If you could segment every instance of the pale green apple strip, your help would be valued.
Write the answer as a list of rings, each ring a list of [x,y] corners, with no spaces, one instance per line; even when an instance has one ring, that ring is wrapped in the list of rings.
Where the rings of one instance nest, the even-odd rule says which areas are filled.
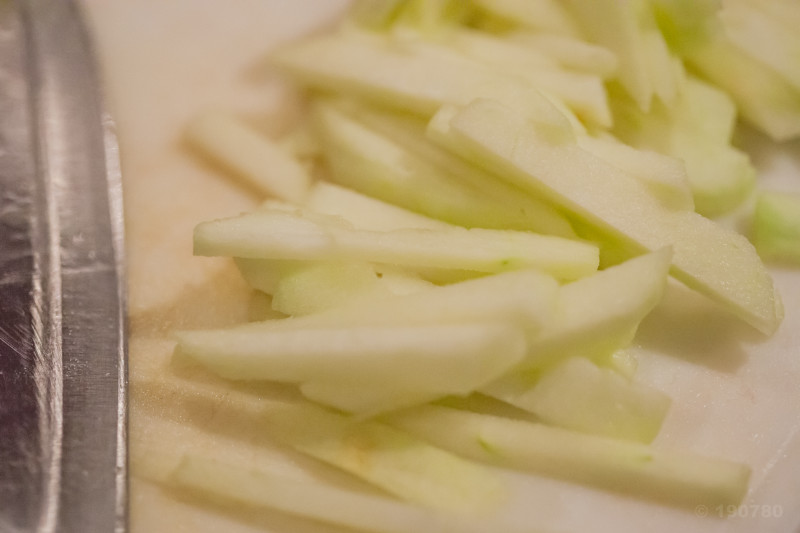
[[[502,37],[496,37],[483,32],[461,29],[440,38],[437,42],[466,57],[512,76],[519,76],[529,81],[533,87],[563,102],[587,123],[605,128],[611,126],[611,115],[602,78],[596,75],[583,72],[567,70],[535,48],[523,46],[516,41]],[[418,46],[433,46],[427,43]]]
[[[600,136],[578,135],[578,146],[613,165],[646,184],[653,192],[667,207],[678,210],[689,211],[694,210],[694,201],[688,180],[684,162],[677,158],[664,155],[652,151],[637,149],[610,136]]]
[[[769,67],[750,57],[721,36],[702,45],[686,56],[686,60],[705,77],[722,88],[734,98],[744,118],[756,127],[777,141],[783,141],[795,138],[800,135],[800,91]]]
[[[472,270],[488,273],[532,268],[541,270],[562,279],[575,279],[591,274],[597,269],[599,258],[598,248],[588,243],[530,233],[498,230],[456,228],[446,231],[412,229],[381,232],[353,229],[335,221],[312,220],[302,215],[276,211],[256,211],[237,217],[202,223],[195,228],[194,249],[196,255],[270,259],[314,260],[357,260],[406,266]]]
[[[765,259],[778,262],[800,264],[800,193],[766,191],[759,195],[756,205],[753,223],[753,234],[754,242],[759,252]]]
[[[729,96],[718,89],[693,77],[688,77],[682,87],[682,92],[669,108],[658,102],[654,103],[649,113],[643,113],[634,102],[619,91],[611,90],[615,121],[614,132],[624,141],[638,148],[655,150],[684,160],[688,179],[698,212],[705,215],[718,215],[730,210],[740,204],[752,190],[756,173],[747,155],[730,145],[736,118],[736,108]]]
[[[526,369],[537,369],[569,356],[583,356],[595,359],[604,357],[626,346],[631,340],[640,322],[660,301],[666,286],[672,251],[667,248],[629,260],[619,265],[603,270],[592,276],[562,286],[556,295],[552,319],[529,343],[528,354],[522,367]]]
[[[416,117],[387,111],[348,101],[319,102],[320,109],[329,111],[331,132],[339,139],[346,133],[339,129],[354,121],[404,149],[405,155],[394,160],[384,159],[381,166],[371,169],[376,173],[369,178],[365,175],[362,187],[368,187],[368,182],[386,181],[388,201],[397,202],[401,192],[411,194],[411,206],[425,202],[421,198],[415,201],[413,196],[436,197],[434,202],[442,202],[444,198],[439,198],[434,183],[447,181],[448,190],[440,191],[441,195],[449,194],[458,204],[458,210],[462,212],[463,225],[469,227],[480,226],[479,222],[501,229],[519,229],[566,237],[576,236],[568,220],[551,206],[497,177],[480,169],[430,142],[425,135],[427,122]],[[411,171],[418,166],[428,171],[415,179]],[[375,160],[379,154],[374,149],[368,154],[361,148],[365,158]],[[452,183],[462,184],[462,196],[453,188]],[[354,169],[350,169],[351,173],[341,178],[352,180]],[[471,193],[468,198],[463,196],[467,188]],[[388,176],[396,176],[390,184]],[[363,140],[355,148],[363,146]]]
[[[467,518],[462,515],[447,514],[405,504],[379,496],[349,491],[330,485],[298,479],[267,471],[258,465],[248,469],[223,462],[212,457],[187,454],[170,476],[169,485],[201,494],[223,502],[236,502],[252,508],[275,509],[289,514],[322,522],[375,533],[404,533],[415,532],[438,533],[496,533],[500,531],[510,533],[539,531],[532,527],[515,527],[499,520]]]
[[[295,383],[325,383],[334,385],[334,389],[327,388],[326,404],[345,410],[355,405],[368,409],[367,414],[420,404],[451,394],[461,395],[468,394],[502,375],[525,356],[525,335],[520,327],[495,322],[479,323],[413,326],[350,326],[277,329],[236,328],[227,330],[183,332],[178,338],[181,353],[224,378],[238,380],[262,380]],[[367,384],[367,388],[352,385]]]
[[[161,413],[180,414],[180,420],[215,431],[218,425],[231,438],[258,446],[276,442],[350,474],[380,489],[409,502],[432,508],[458,512],[479,513],[493,511],[508,498],[508,488],[504,480],[494,472],[480,465],[433,446],[422,440],[383,424],[355,420],[304,401],[278,400],[257,390],[240,390],[233,385],[187,379],[166,373],[147,380],[137,380],[133,383],[145,398],[168,398],[168,403],[158,407]],[[209,413],[214,413],[213,424],[209,423]]]
[[[364,299],[315,314],[283,321],[262,322],[241,327],[258,329],[279,329],[346,326],[373,326],[447,324],[496,321],[517,326],[525,332],[529,342],[540,338],[542,333],[554,327],[555,302],[561,289],[553,278],[533,270],[523,270],[482,277],[445,286],[433,286],[408,294],[382,298]],[[588,302],[597,294],[589,289]]]
[[[279,281],[282,269],[285,267],[293,268],[303,263],[299,261],[291,261],[271,260],[244,258],[234,258],[234,261],[241,275],[248,285],[254,289],[269,294],[273,294]]]
[[[312,187],[304,207],[312,211],[325,215],[338,216],[346,220],[356,228],[375,231],[388,231],[413,228],[438,230],[452,228],[449,224],[402,208],[362,194],[354,190],[321,180]]]
[[[771,13],[769,8],[758,4],[770,4],[776,2],[765,2],[729,1],[724,3],[719,12],[719,17],[731,41],[744,52],[776,71],[800,91],[800,39],[796,31],[797,27],[793,27],[784,20],[783,14]],[[795,14],[794,23],[800,23],[800,18]]]
[[[434,218],[465,227],[526,230],[563,236],[574,236],[569,222],[553,208],[502,183],[498,184],[496,178],[474,170],[463,173],[458,172],[460,167],[447,166],[447,157],[436,153],[436,146],[423,152],[419,148],[420,141],[424,141],[424,127],[416,132],[418,139],[415,146],[410,148],[395,140],[395,135],[378,133],[350,117],[335,106],[319,100],[314,107],[315,124],[324,146],[323,150],[333,181],[379,199]],[[400,130],[403,125],[397,124],[393,130]]]
[[[551,102],[523,77],[505,73],[441,46],[437,47],[416,41],[393,41],[386,37],[350,34],[316,38],[282,50],[273,58],[277,65],[290,73],[298,82],[327,93],[343,94],[402,111],[430,117],[444,104],[465,104],[480,96],[504,102],[538,123],[551,125],[556,132],[567,120],[563,114],[554,110]]]
[[[704,505],[738,505],[746,494],[750,470],[746,465],[724,460],[667,450],[659,450],[643,444],[584,434],[534,423],[434,406],[422,406],[386,416],[384,421],[444,448],[469,458],[508,468],[521,469],[673,504],[689,506]]]
[[[767,335],[774,332],[782,320],[783,310],[769,274],[747,239],[693,212],[677,212],[666,209],[641,183],[571,143],[554,144],[538,133],[536,127],[502,104],[486,100],[479,100],[455,112],[447,110],[431,122],[430,134],[477,163],[494,169],[519,186],[532,190],[576,215],[613,239],[626,244],[635,251],[655,250],[667,246],[673,246],[672,275],[721,304],[730,311]]]
[[[304,204],[305,208],[315,213],[340,217],[360,229],[386,231],[406,228],[429,229],[453,229],[449,224],[409,211],[328,182],[319,181],[312,186]],[[284,304],[273,302],[273,307],[287,305],[283,312],[294,315],[299,306],[306,306],[300,299],[307,298],[311,301],[321,302],[320,295],[312,292],[321,288],[319,282],[305,290],[296,285],[291,289],[282,281],[286,276],[309,267],[312,262],[305,261],[234,258],[242,276],[250,286],[268,294],[274,294],[282,284]],[[371,267],[373,279],[379,276],[379,285],[383,286],[391,293],[407,293],[430,285],[412,272],[387,265],[375,265]],[[268,209],[279,208],[291,212],[296,211],[296,207],[289,205],[280,205],[268,200],[263,207]],[[323,291],[331,296],[336,290],[332,284]],[[339,305],[344,301],[337,302],[327,299],[327,303]]]
[[[334,308],[364,298],[372,297],[377,298],[387,297],[392,294],[378,276],[374,266],[369,263],[354,261],[312,261],[291,269],[283,269],[274,291],[272,301],[272,308],[287,315],[296,316],[307,315]]]
[[[311,184],[311,176],[302,165],[269,139],[230,115],[220,112],[208,112],[193,119],[187,127],[185,135],[188,143],[199,152],[263,193],[294,203],[302,203]]]
[[[655,4],[659,23],[664,34],[671,44],[681,55],[686,63],[702,76],[728,93],[736,103],[744,119],[776,141],[788,140],[800,136],[800,91],[781,74],[734,44],[717,16],[720,4],[711,0],[681,1],[656,0]]]
[[[649,443],[657,436],[671,403],[670,397],[656,389],[627,379],[611,369],[602,369],[584,357],[571,357],[543,373],[530,389],[514,397],[513,405],[524,409],[538,416],[545,423],[582,432],[620,439]]]
[[[680,74],[656,23],[655,14],[649,0],[632,0],[624,3],[613,0],[568,0],[564,3],[569,13],[574,16],[587,39],[611,50],[619,60],[618,79],[641,109],[648,110],[654,97],[668,103],[672,101],[678,93],[678,82]]]
[[[481,389],[482,393],[527,410],[531,407],[523,399],[541,376],[542,371],[563,359],[576,356],[602,361],[630,343],[641,321],[660,301],[664,291],[671,260],[671,250],[665,249],[635,258],[586,278],[563,286],[557,294],[551,322],[529,341],[527,357],[517,368]]]
[[[569,36],[545,33],[525,32],[518,32],[507,37],[512,41],[539,51],[552,59],[566,69],[593,74],[605,79],[613,77],[618,70],[619,62],[615,54],[606,48]]]
[[[477,513],[495,508],[508,498],[508,487],[497,474],[447,451],[428,444],[423,440],[384,424],[356,420],[309,405],[269,411],[262,420],[274,430],[276,438],[288,443],[296,449],[351,473],[409,501],[432,507]]]

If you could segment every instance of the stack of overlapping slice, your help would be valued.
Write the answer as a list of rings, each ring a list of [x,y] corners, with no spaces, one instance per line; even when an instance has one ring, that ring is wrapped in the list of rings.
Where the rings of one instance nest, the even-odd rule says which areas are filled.
[[[244,417],[278,441],[357,476],[414,506],[315,485],[286,485],[255,465],[246,472],[204,457],[187,457],[169,479],[180,486],[370,531],[511,531],[510,526],[466,520],[461,513],[498,504],[504,493],[501,481],[477,462],[524,470],[677,505],[738,505],[747,491],[749,467],[721,459],[650,447],[670,406],[668,395],[635,380],[636,358],[627,350],[642,320],[659,301],[670,274],[764,334],[774,333],[783,318],[781,304],[769,274],[748,239],[705,218],[732,210],[752,195],[756,175],[746,155],[730,144],[737,113],[778,140],[800,134],[800,92],[790,71],[743,51],[737,39],[754,39],[759,27],[745,23],[740,12],[756,13],[793,46],[800,44],[771,10],[798,16],[789,2],[730,2],[721,13],[705,3],[672,2],[395,0],[359,2],[337,32],[289,46],[273,59],[309,92],[308,119],[282,141],[270,141],[235,118],[219,113],[204,115],[188,126],[188,139],[195,148],[272,197],[254,212],[199,224],[194,235],[196,255],[233,257],[249,285],[271,296],[271,309],[287,316],[224,329],[181,333],[176,354],[231,382],[181,382],[180,394],[197,402],[224,397],[225,416]],[[800,201],[780,194],[759,213],[760,239],[771,252],[788,259],[797,253]],[[285,382],[301,392],[295,399],[271,400],[241,389],[241,382]],[[769,70],[772,84],[739,83],[732,71],[738,65]],[[779,92],[782,98],[754,98],[757,91]],[[443,516],[429,509],[462,511]]]

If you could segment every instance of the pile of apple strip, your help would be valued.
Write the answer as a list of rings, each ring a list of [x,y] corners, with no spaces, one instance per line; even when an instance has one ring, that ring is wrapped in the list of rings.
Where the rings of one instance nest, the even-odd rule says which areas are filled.
[[[800,47],[798,36],[784,29],[781,13],[798,15],[790,2],[729,1],[720,12],[709,2],[585,0],[551,1],[374,0],[358,2],[338,31],[289,46],[275,54],[275,63],[309,92],[308,118],[282,141],[269,140],[233,116],[217,113],[200,116],[187,129],[191,146],[271,197],[256,211],[197,225],[194,237],[196,255],[233,257],[250,286],[272,296],[272,308],[287,318],[179,334],[178,354],[229,381],[233,396],[240,381],[294,384],[305,399],[282,404],[247,395],[229,404],[284,444],[354,475],[414,505],[443,510],[468,509],[503,493],[501,480],[473,461],[556,477],[666,503],[691,506],[739,504],[747,492],[748,466],[651,446],[668,411],[670,398],[635,379],[635,359],[627,350],[641,321],[659,303],[669,275],[703,294],[762,333],[771,335],[782,321],[782,308],[769,274],[748,239],[704,217],[731,211],[753,193],[755,174],[747,156],[730,144],[738,109],[745,119],[779,140],[800,134],[800,69],[786,70],[761,48],[746,53],[763,25],[780,31],[773,39]],[[342,509],[358,509],[364,496],[329,489],[289,485],[291,491],[314,493],[317,503],[301,510],[258,465],[244,471],[192,455],[176,471],[171,482],[205,493],[373,531],[423,530],[444,531],[473,531],[462,521],[384,500],[376,504],[406,524],[398,528]],[[762,198],[758,226],[764,247],[783,258],[798,254],[800,199],[773,193]],[[207,389],[185,380],[172,384],[196,399],[223,394],[224,384]],[[755,64],[770,73],[771,86],[733,72]],[[756,91],[772,91],[786,98],[759,98]],[[472,483],[495,488],[487,492],[463,487]]]

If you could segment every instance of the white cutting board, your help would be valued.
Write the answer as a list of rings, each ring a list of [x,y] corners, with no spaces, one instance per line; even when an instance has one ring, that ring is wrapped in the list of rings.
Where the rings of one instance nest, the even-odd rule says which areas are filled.
[[[137,338],[160,328],[163,333],[180,320],[174,316],[189,309],[181,296],[217,276],[226,277],[226,262],[191,257],[191,230],[198,221],[234,214],[252,207],[257,200],[182,152],[179,132],[187,119],[199,111],[215,106],[260,117],[264,131],[279,132],[292,120],[296,106],[290,90],[266,67],[265,56],[269,48],[326,26],[340,14],[347,0],[83,0],[97,39],[110,107],[117,122],[123,161],[132,319],[131,374],[156,356]],[[800,530],[800,270],[773,271],[785,303],[786,319],[778,333],[767,341],[721,314],[701,298],[675,286],[644,325],[637,339],[641,356],[639,378],[671,394],[675,404],[655,445],[693,451],[745,462],[753,468],[751,491],[737,518],[719,519],[720,509],[677,510],[551,480],[509,473],[517,494],[505,512],[513,521],[541,524],[545,530],[580,532],[737,532],[782,533]],[[134,532],[185,531],[254,531],[253,527],[213,512],[200,510],[134,478],[132,486],[132,521]],[[776,188],[800,191],[800,143],[775,150],[762,142],[755,160],[764,171],[763,183]],[[268,531],[287,533],[334,531],[300,521],[267,520]],[[132,438],[137,436],[137,398],[133,395]],[[228,302],[230,322],[242,312]]]

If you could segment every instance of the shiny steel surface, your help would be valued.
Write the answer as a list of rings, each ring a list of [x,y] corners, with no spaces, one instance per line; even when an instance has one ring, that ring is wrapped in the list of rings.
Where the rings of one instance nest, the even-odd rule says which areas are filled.
[[[121,196],[116,144],[111,122],[104,113],[89,40],[74,2],[61,0],[0,0],[0,532],[86,532],[124,531],[126,527],[126,369]]]

